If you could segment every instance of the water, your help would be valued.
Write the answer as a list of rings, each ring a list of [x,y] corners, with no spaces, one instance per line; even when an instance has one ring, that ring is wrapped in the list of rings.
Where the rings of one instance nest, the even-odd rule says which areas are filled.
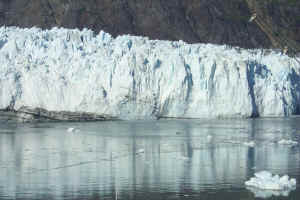
[[[289,139],[300,142],[300,118],[286,118],[231,120],[172,120],[150,121],[128,121],[85,123],[53,123],[19,124],[2,120],[0,124],[0,199],[145,199],[154,200],[182,199],[186,200],[197,199],[259,199],[258,196],[270,199],[300,199],[300,185],[294,190],[284,196],[272,191],[260,191],[255,193],[245,187],[244,182],[253,176],[254,172],[268,170],[279,175],[286,174],[300,182],[300,145],[290,146],[276,143],[282,139]],[[250,141],[255,141],[255,148],[244,145]],[[75,128],[72,133],[67,131],[70,127]]]

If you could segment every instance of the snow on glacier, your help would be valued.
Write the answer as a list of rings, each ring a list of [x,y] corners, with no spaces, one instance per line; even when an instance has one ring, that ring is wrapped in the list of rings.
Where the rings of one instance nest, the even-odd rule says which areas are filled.
[[[270,116],[286,116],[300,112],[300,65],[292,58],[272,51],[265,55],[262,50],[248,50],[208,44],[187,44],[181,41],[176,42],[153,40],[143,37],[137,37],[125,35],[114,38],[109,34],[102,31],[98,34],[86,29],[78,30],[55,28],[48,30],[42,30],[37,28],[23,29],[15,27],[0,27],[0,109],[11,109],[18,110],[21,106],[38,107],[53,111],[91,112],[98,114],[106,114],[125,119],[138,118],[176,117],[195,118]]]

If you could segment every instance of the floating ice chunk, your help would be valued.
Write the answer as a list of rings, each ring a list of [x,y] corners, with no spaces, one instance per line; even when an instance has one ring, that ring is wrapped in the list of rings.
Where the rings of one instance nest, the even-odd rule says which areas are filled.
[[[71,127],[67,129],[67,132],[79,132],[80,130],[76,128],[72,127]]]
[[[135,154],[141,154],[145,152],[145,150],[144,149],[140,149],[136,151],[138,152]]]
[[[289,140],[281,139],[283,140],[278,141],[278,144],[287,145],[296,145],[299,143],[297,141]]]
[[[255,142],[254,141],[250,141],[248,142],[244,142],[243,144],[250,147],[254,147],[255,146]]]
[[[76,129],[72,127],[71,127],[67,129],[67,132],[72,132]]]
[[[253,177],[249,180],[245,182],[245,185],[248,186],[257,188],[265,190],[290,190],[295,188],[296,186],[296,179],[292,178],[290,180],[288,175],[285,175],[281,177],[278,175],[274,175],[273,177],[272,173],[271,173],[267,171],[260,171],[262,172],[255,173],[255,177]]]
[[[209,142],[212,140],[212,136],[211,135],[207,135],[206,140],[207,138],[208,143]]]

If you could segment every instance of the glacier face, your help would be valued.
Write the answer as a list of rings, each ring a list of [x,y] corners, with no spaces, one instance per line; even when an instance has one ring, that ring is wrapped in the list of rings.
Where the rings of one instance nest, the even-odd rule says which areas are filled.
[[[80,30],[60,29],[42,30],[37,28],[25,29],[14,27],[0,27],[0,109],[9,109],[17,110],[24,106],[43,108],[48,110],[55,111],[87,112],[110,115],[123,119],[140,119],[165,117],[192,118],[240,117],[263,116],[286,116],[300,113],[300,67],[296,60],[272,51],[265,54],[266,50],[247,50],[209,44],[187,44],[181,41],[177,42],[152,40],[144,37],[137,37],[125,35],[114,38],[104,31],[98,34],[86,29]]]

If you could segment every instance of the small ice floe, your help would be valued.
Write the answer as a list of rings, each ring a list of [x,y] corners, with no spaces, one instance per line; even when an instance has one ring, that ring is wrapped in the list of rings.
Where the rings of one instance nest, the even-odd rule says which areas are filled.
[[[141,154],[145,152],[145,150],[143,149],[138,149],[136,153],[137,154]]]
[[[242,143],[246,146],[253,147],[255,146],[255,142],[253,141],[248,141],[250,142],[246,142]]]
[[[72,132],[76,129],[72,127],[71,127],[67,129],[67,132]]]
[[[67,132],[79,132],[80,130],[78,128],[70,127],[67,129]]]
[[[211,135],[207,135],[206,138],[209,143],[212,139],[212,136]]]
[[[289,140],[281,139],[283,140],[280,140],[276,143],[283,145],[292,145],[293,146],[298,144],[298,142],[297,141]]]
[[[278,175],[274,175],[273,177],[272,173],[271,173],[267,171],[262,171],[260,172],[254,173],[255,177],[253,177],[249,180],[245,182],[245,185],[250,187],[259,188],[257,189],[267,190],[284,191],[291,190],[296,188],[296,179],[292,178],[290,179],[288,175],[285,175],[281,177]]]

